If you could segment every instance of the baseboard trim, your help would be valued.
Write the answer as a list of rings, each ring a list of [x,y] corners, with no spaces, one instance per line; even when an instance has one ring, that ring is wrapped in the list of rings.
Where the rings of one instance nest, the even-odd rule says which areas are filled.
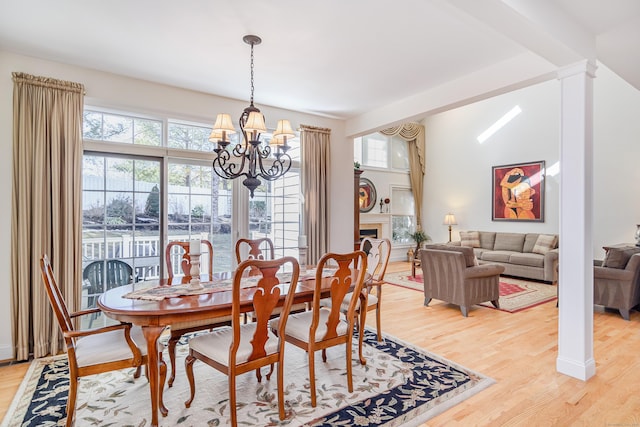
[[[595,360],[592,358],[583,362],[581,361],[558,357],[556,363],[556,368],[558,372],[575,378],[580,380],[585,381],[594,376],[596,372],[596,367]]]

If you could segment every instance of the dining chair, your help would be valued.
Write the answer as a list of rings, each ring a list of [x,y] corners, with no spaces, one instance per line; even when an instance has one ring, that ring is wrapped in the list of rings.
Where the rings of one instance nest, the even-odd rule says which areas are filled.
[[[94,308],[70,313],[68,309],[55,277],[47,255],[44,254],[40,261],[41,272],[47,295],[63,335],[65,342],[69,368],[69,389],[66,409],[67,413],[66,426],[73,425],[79,377],[86,376],[125,368],[136,367],[134,378],[138,378],[140,374],[140,367],[147,362],[147,353],[146,342],[140,327],[124,323],[86,330],[77,330],[74,326],[74,319],[84,315],[91,315],[101,310]],[[162,345],[158,344],[158,359],[161,363],[160,370],[160,394],[166,378],[166,365],[162,360]],[[164,406],[160,409],[166,414]]]
[[[134,282],[133,268],[126,262],[116,259],[110,259],[108,260],[100,260],[89,263],[83,270],[83,290],[86,290],[88,295],[87,300],[87,308],[91,308],[96,307],[96,302],[99,294],[113,288],[126,285]],[[89,319],[89,328],[91,328],[93,322],[100,314],[100,312],[93,314]]]
[[[175,380],[176,372],[176,358],[175,354],[177,344],[182,336],[187,333],[208,330],[221,326],[229,325],[231,320],[231,316],[224,316],[215,318],[177,322],[170,325],[170,335],[167,346],[170,361],[171,371],[167,385],[171,388]],[[190,269],[191,269],[190,241],[172,241],[167,246],[165,252],[165,256],[167,267],[168,277],[170,281],[174,279],[173,260],[176,255],[181,257],[180,264],[183,276],[181,282],[188,283],[191,279]],[[207,240],[201,240],[201,242],[206,248],[208,252],[201,252],[201,256],[205,256],[208,262],[206,266],[210,277],[213,273],[213,248],[211,242]]]
[[[368,274],[363,287],[362,293],[367,302],[366,307],[366,312],[376,310],[376,316],[377,338],[378,342],[382,341],[381,322],[380,308],[382,287],[391,251],[391,243],[388,238],[376,239],[365,237],[361,242],[360,249],[367,254],[367,265],[366,269]],[[360,298],[358,298],[356,304],[356,322],[359,323],[359,354],[362,359],[362,348],[364,332],[364,322],[365,316],[361,316]],[[346,315],[348,311],[351,300],[354,294],[349,292],[345,297],[340,310]],[[357,320],[361,317],[362,321]],[[375,293],[372,292],[375,287]]]
[[[175,257],[180,257],[180,267],[183,275],[182,279],[182,283],[189,283],[191,279],[191,268],[190,241],[172,241],[167,244],[165,251],[165,257],[168,277],[172,279],[181,273],[174,273],[173,262]],[[200,269],[202,270],[203,266],[207,268],[209,275],[213,274],[213,248],[212,243],[208,240],[201,240],[201,244],[207,248],[206,252],[201,252]],[[204,256],[206,263],[201,262]]]
[[[265,238],[253,239],[241,238],[236,241],[235,248],[236,261],[238,264],[247,259],[259,259],[266,260],[275,258],[275,254],[274,245],[271,239],[264,237]],[[253,268],[249,273],[251,275],[257,274],[257,269]],[[248,250],[247,256],[243,256],[243,251]]]
[[[283,338],[299,275],[299,264],[294,257],[285,257],[274,260],[261,260],[253,259],[242,262],[235,271],[233,278],[232,301],[232,319],[230,327],[220,328],[215,331],[193,337],[189,341],[189,353],[185,361],[185,365],[191,392],[190,398],[184,404],[189,408],[195,396],[195,385],[193,367],[195,360],[199,360],[228,375],[230,416],[232,426],[237,426],[236,399],[236,376],[254,370],[258,373],[258,381],[261,381],[260,368],[277,363],[277,385],[279,416],[280,420],[285,419],[283,372],[285,342]],[[241,322],[240,317],[241,312],[240,301],[241,282],[245,271],[256,269],[263,275],[258,281],[252,300],[253,310],[256,314],[256,321],[251,323]],[[278,305],[284,291],[286,295],[279,318],[279,324],[276,335],[269,327],[269,320]],[[281,287],[276,273],[285,269],[292,270],[290,284],[286,287]],[[266,378],[270,379],[271,371]]]
[[[271,239],[264,237],[265,238],[253,239],[240,238],[236,241],[235,248],[236,261],[238,264],[248,259],[261,259],[259,260],[275,259],[275,254],[274,245]],[[298,303],[293,305],[291,312],[297,312],[306,311],[307,307],[307,303]],[[249,270],[249,275],[255,275],[260,274],[260,271],[255,267]],[[280,309],[278,307],[273,314],[274,317],[278,315]],[[246,314],[255,320],[255,315],[251,312]],[[248,250],[245,257],[242,250]]]
[[[316,406],[315,367],[315,351],[322,350],[322,360],[326,363],[326,349],[338,345],[345,344],[346,356],[346,370],[349,393],[353,391],[352,367],[352,339],[354,326],[357,298],[352,298],[345,319],[341,317],[340,309],[345,296],[350,292],[360,296],[364,282],[367,265],[366,254],[360,250],[351,253],[343,254],[330,253],[326,254],[319,260],[316,271],[315,286],[311,310],[290,315],[285,328],[281,327],[279,318],[272,319],[270,323],[272,329],[277,330],[280,337],[284,328],[284,340],[308,352],[311,399],[312,408]],[[322,297],[321,293],[323,280],[329,280],[331,284],[329,297],[331,301],[330,306],[321,306],[320,302]],[[333,276],[323,279],[323,271],[329,266],[336,268]],[[356,281],[352,280],[352,269],[356,269]],[[364,365],[364,360],[359,361]]]

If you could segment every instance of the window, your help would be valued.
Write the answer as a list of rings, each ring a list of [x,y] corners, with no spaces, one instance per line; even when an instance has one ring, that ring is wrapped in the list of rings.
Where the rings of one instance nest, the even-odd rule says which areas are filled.
[[[161,277],[164,273],[164,248],[169,240],[207,239],[212,242],[214,250],[214,271],[230,271],[235,263],[234,248],[235,236],[268,237],[274,241],[276,256],[297,255],[297,239],[300,227],[300,149],[298,140],[291,141],[288,153],[293,161],[291,169],[284,177],[272,182],[263,182],[248,203],[234,203],[239,197],[246,198],[246,192],[238,180],[221,179],[213,170],[211,158],[214,144],[209,141],[210,128],[200,124],[154,117],[107,111],[86,107],[84,113],[83,133],[85,150],[83,165],[83,268],[96,261],[122,260],[131,268],[133,279],[137,281]],[[109,287],[105,274],[102,286],[91,288],[86,281],[83,290],[83,308],[94,306],[98,296]],[[238,143],[240,133],[235,133],[230,147]],[[265,134],[263,139],[268,142],[271,134]],[[182,271],[176,263],[173,271]]]
[[[133,281],[159,277],[160,258],[162,251],[159,242],[161,207],[159,198],[160,172],[160,162],[137,157],[114,157],[97,153],[85,153],[83,160],[83,195],[82,199],[83,211],[82,247],[83,265],[83,308],[94,307],[98,295],[116,284],[114,276],[107,273],[109,260],[122,260],[131,267],[131,274]],[[102,272],[99,278],[93,271]],[[96,262],[105,264],[101,267],[95,265]]]
[[[408,158],[408,149],[407,142],[398,136],[389,137],[380,133],[375,133],[354,139],[354,161],[359,163],[363,166],[370,167],[408,171],[409,167]]]
[[[392,243],[397,244],[408,244],[413,242],[411,235],[415,230],[414,198],[411,189],[407,188],[397,188],[392,188],[391,204],[392,236]]]

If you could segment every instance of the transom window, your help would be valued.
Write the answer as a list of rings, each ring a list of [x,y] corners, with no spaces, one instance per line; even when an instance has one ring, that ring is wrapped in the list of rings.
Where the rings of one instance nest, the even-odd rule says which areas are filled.
[[[379,133],[376,133],[359,137],[354,139],[354,160],[364,166],[368,167],[408,171],[409,167],[408,158],[408,149],[407,142],[401,138],[396,136],[390,137]]]

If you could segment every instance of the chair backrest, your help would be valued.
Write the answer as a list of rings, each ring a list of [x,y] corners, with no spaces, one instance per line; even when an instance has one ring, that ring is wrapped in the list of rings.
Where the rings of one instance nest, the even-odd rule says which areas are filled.
[[[117,287],[133,283],[133,268],[127,263],[120,260],[113,259],[109,260],[102,260],[92,262],[85,267],[83,271],[83,281],[88,281],[90,285],[89,294],[101,293],[107,290]]]
[[[64,334],[70,331],[75,330],[63,296],[58,286],[50,263],[47,255],[46,254],[41,257],[40,263],[41,271],[44,285],[51,305],[60,327]],[[65,336],[65,341],[69,340]]]
[[[235,248],[236,261],[239,265],[243,261],[250,259],[269,260],[273,260],[275,257],[274,245],[270,238],[264,237],[266,238],[252,239],[241,238],[236,241]],[[260,272],[256,268],[252,268],[249,274],[254,276]],[[248,251],[247,258],[243,257],[243,251],[247,249],[245,248],[248,247]]]
[[[360,249],[367,254],[367,273],[369,273],[372,281],[379,282],[383,281],[385,275],[391,252],[391,243],[388,238],[376,239],[365,237],[361,242]]]
[[[241,281],[246,275],[244,271],[256,269],[262,274],[256,286],[252,301],[255,320],[254,335],[250,341],[253,347],[251,355],[247,361],[251,361],[266,356],[265,346],[269,336],[269,322],[280,300],[282,292],[279,279],[276,275],[279,271],[283,272],[285,265],[291,265],[291,278],[288,285],[288,290],[280,316],[278,327],[279,331],[278,336],[283,337],[288,315],[290,311],[299,275],[299,263],[294,257],[284,257],[274,260],[266,260],[250,259],[241,263],[234,272],[232,294],[232,325],[234,337],[231,349],[233,360],[229,363],[235,364],[235,357],[240,341],[241,326],[240,305]],[[284,340],[280,339],[280,352],[284,347]]]
[[[183,275],[183,282],[191,280],[191,272],[190,241],[172,241],[167,244],[165,251],[165,258],[168,278],[171,279],[176,275],[174,272],[172,258],[175,256],[181,256],[180,264]],[[201,252],[200,263],[200,271],[203,272],[203,267],[207,269],[209,274],[213,275],[213,247],[211,242],[207,240],[201,240],[201,244],[206,247],[206,252]],[[207,261],[206,263],[202,261]]]
[[[327,322],[327,331],[322,340],[329,339],[338,336],[337,327],[340,321],[341,306],[347,294],[353,292],[354,297],[350,299],[349,307],[346,314],[347,322],[353,322],[356,307],[359,299],[355,296],[361,294],[362,289],[367,272],[367,257],[363,251],[358,250],[350,253],[343,254],[327,253],[319,260],[316,270],[315,286],[312,306],[313,316],[310,332],[310,337],[315,337],[315,332],[319,323],[321,294],[322,281],[330,280],[331,284],[330,291],[330,312]],[[337,268],[331,277],[322,279],[324,268]],[[352,268],[357,270],[356,279],[353,281]]]

